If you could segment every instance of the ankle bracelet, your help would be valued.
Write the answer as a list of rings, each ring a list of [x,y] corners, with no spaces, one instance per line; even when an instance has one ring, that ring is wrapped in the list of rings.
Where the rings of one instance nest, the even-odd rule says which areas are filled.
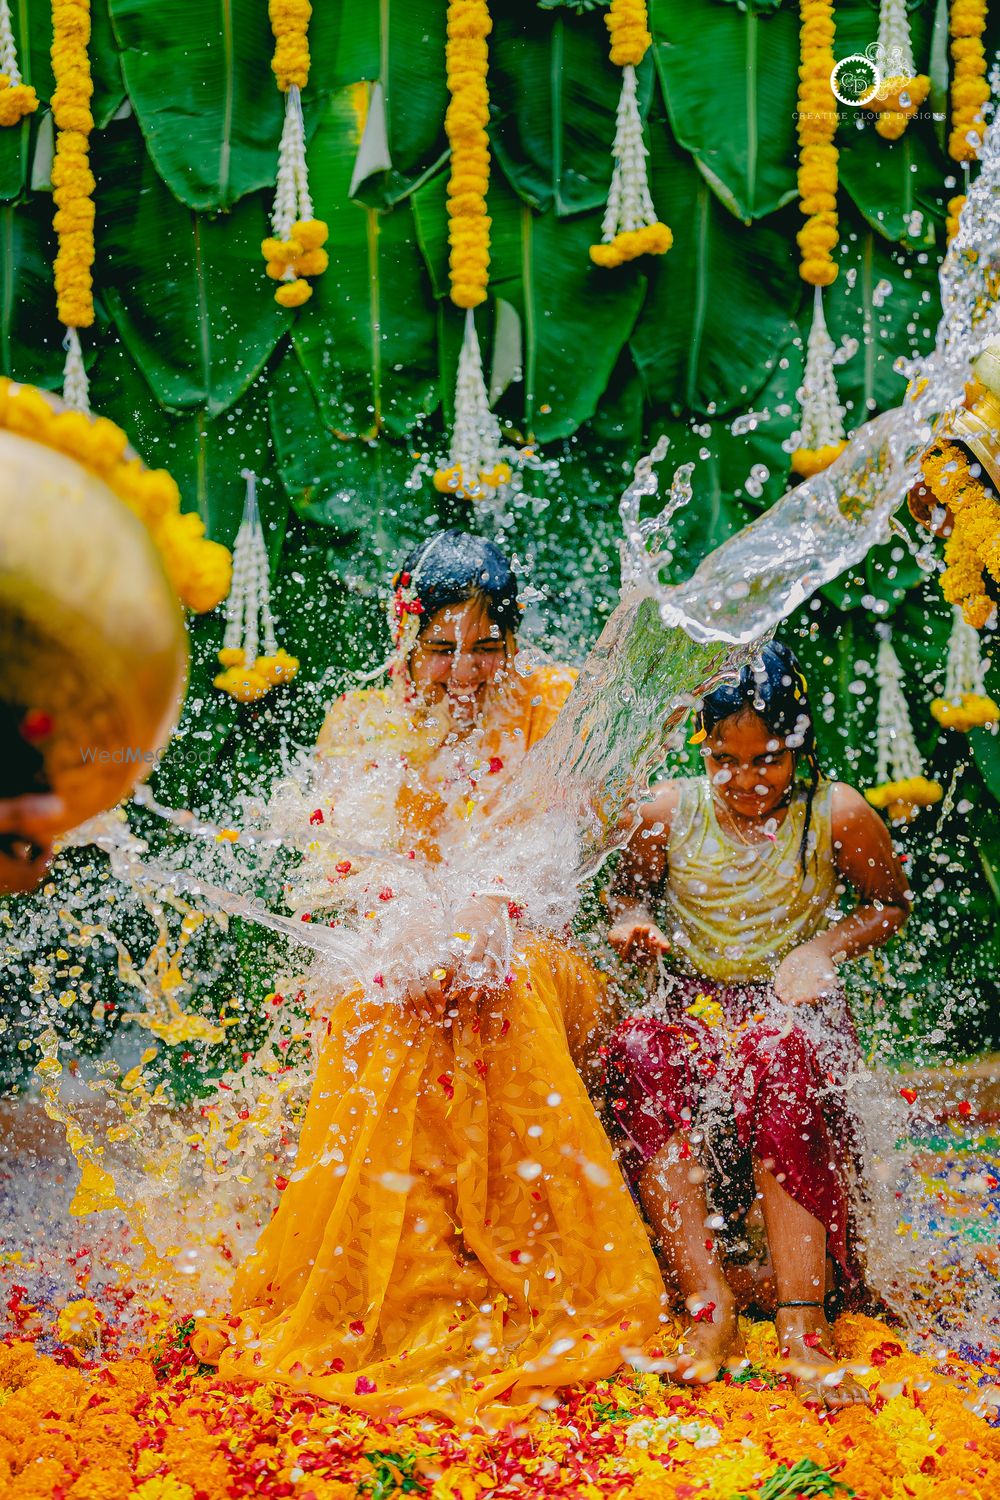
[[[824,1301],[800,1300],[793,1300],[789,1301],[778,1301],[775,1307],[779,1310],[785,1308],[801,1308],[805,1307],[824,1308]]]

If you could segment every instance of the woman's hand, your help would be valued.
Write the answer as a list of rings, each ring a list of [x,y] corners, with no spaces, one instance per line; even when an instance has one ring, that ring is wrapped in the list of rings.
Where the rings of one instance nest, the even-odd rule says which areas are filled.
[[[811,943],[805,943],[791,951],[780,964],[774,977],[773,986],[778,998],[789,1005],[815,1004],[836,991],[838,983],[838,972],[835,964],[825,951]]]
[[[646,963],[667,953],[671,947],[669,941],[658,925],[648,917],[634,917],[621,921],[611,928],[608,934],[608,941],[622,959],[631,962]]]
[[[446,1012],[457,979],[465,978],[478,996],[495,991],[501,982],[509,964],[507,902],[503,897],[473,897],[458,913],[455,919],[455,931],[448,951],[426,976],[414,981],[407,989],[404,998],[408,1008],[424,1020],[440,1019]]]

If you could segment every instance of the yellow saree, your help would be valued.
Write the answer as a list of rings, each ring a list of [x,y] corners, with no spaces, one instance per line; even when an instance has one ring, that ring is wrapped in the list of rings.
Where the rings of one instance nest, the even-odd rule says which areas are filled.
[[[352,992],[333,1000],[292,1177],[254,1254],[238,1273],[219,1374],[280,1380],[317,1395],[379,1413],[428,1411],[503,1420],[560,1385],[608,1375],[657,1331],[663,1287],[649,1243],[573,1060],[582,1065],[601,1019],[604,984],[582,959],[557,941],[528,936],[517,947],[512,976],[499,999],[458,992],[448,1019],[429,1024],[399,1005],[373,1003]],[[485,724],[484,761],[514,761],[546,732],[573,682],[570,673],[544,669],[516,682]],[[399,804],[407,836],[432,828],[450,810],[439,788],[420,789],[418,775]],[[342,727],[362,694],[334,706]]]

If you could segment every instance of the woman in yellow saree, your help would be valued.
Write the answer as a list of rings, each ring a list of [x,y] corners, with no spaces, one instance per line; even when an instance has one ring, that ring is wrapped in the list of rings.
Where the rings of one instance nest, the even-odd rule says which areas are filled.
[[[277,1380],[366,1411],[505,1420],[562,1385],[609,1375],[658,1331],[664,1287],[647,1236],[578,1072],[592,1066],[604,1017],[604,981],[563,942],[522,932],[501,982],[477,987],[449,953],[398,1002],[371,1000],[359,989],[332,999],[296,1163],[275,1215],[237,1277],[219,1374]],[[389,764],[399,851],[434,862],[448,824],[471,807],[470,792],[488,778],[491,791],[547,731],[572,687],[573,673],[544,666],[523,677],[512,671],[517,585],[505,556],[489,543],[461,532],[444,532],[419,547],[396,580],[396,650],[389,689],[348,694],[332,708],[319,738],[319,755],[367,754]],[[470,953],[481,956],[508,915],[508,901],[494,893],[475,900],[461,913]],[[194,1346],[208,1354],[208,1330]]]

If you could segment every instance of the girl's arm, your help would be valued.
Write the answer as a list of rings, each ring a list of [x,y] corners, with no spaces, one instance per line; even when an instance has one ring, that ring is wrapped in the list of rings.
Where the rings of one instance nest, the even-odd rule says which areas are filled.
[[[889,833],[881,818],[856,790],[837,782],[833,790],[831,817],[834,854],[838,871],[859,896],[859,903],[854,912],[839,921],[821,936],[825,950],[835,963],[855,957],[883,945],[904,925],[910,910],[910,895],[906,879],[893,849]]]
[[[624,850],[609,895],[609,907],[613,923],[608,935],[609,941],[622,958],[633,961],[651,958],[669,951],[669,941],[656,923],[651,910],[651,894],[659,889],[666,871],[668,842],[672,820],[678,803],[679,787],[675,781],[667,781],[653,788],[650,799],[639,808],[640,823]]]
[[[813,1003],[836,987],[838,964],[885,944],[905,923],[910,907],[908,887],[883,821],[858,792],[842,783],[835,783],[832,796],[831,827],[836,868],[843,879],[858,895],[859,901],[854,911],[794,950],[780,964],[773,983],[779,997],[792,1004]]]

